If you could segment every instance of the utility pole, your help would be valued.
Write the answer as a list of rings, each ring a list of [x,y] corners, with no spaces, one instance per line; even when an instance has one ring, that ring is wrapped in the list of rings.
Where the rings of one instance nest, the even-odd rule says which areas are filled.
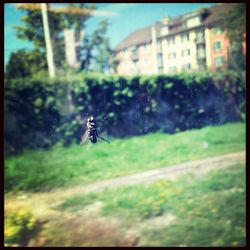
[[[53,53],[50,36],[49,28],[48,15],[47,16],[48,11],[50,12],[59,13],[63,13],[79,15],[91,15],[103,16],[103,12],[102,11],[98,12],[96,10],[93,14],[91,13],[95,10],[91,9],[89,9],[74,7],[64,7],[54,8],[52,5],[48,10],[47,7],[48,4],[44,3],[17,3],[16,5],[18,9],[31,10],[41,10],[42,14],[43,23],[45,40],[46,48],[47,60],[50,78],[55,76],[55,67],[53,59]]]
[[[50,36],[48,20],[47,10],[47,6],[46,3],[41,3],[41,7],[43,23],[45,38],[46,50],[49,73],[49,76],[52,78],[56,77],[55,76],[55,69],[53,57],[53,51],[52,49]]]

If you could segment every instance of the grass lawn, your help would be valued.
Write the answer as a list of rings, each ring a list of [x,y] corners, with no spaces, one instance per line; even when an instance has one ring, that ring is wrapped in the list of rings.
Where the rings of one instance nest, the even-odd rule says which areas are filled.
[[[161,218],[158,216],[171,215],[175,219],[170,225],[161,227],[164,219],[161,219],[157,227],[144,228],[140,235],[139,246],[244,246],[246,234],[245,229],[246,222],[245,209],[245,164],[239,163],[222,169],[218,168],[203,176],[193,174],[189,174],[172,181],[166,180],[157,181],[151,184],[145,185],[137,185],[107,190],[97,193],[91,193],[87,195],[79,195],[71,197],[62,202],[58,209],[63,211],[68,210],[73,212],[84,209],[85,206],[97,201],[101,201],[104,205],[102,211],[103,215],[115,216],[123,220],[126,225],[133,225],[134,221],[138,221],[146,222],[153,218]]]
[[[212,126],[197,130],[192,130],[171,135],[159,133],[150,134],[143,136],[134,137],[129,139],[117,139],[111,140],[111,145],[101,141],[95,145],[91,144],[82,147],[78,145],[74,145],[67,148],[59,147],[55,147],[49,150],[27,151],[21,155],[5,159],[5,178],[4,182],[5,192],[16,190],[41,191],[47,190],[52,188],[80,184],[86,184],[94,181],[112,178],[156,168],[173,165],[181,162],[209,157],[237,151],[245,150],[245,144],[246,128],[244,123],[236,123],[220,126]]]

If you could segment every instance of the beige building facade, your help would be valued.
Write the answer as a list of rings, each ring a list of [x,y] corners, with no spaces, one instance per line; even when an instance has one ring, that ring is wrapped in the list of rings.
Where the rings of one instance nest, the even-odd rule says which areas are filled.
[[[160,21],[150,26],[136,31],[132,33],[120,43],[116,47],[113,52],[112,60],[116,60],[117,64],[116,70],[111,70],[111,73],[115,73],[127,75],[164,73],[169,74],[184,71],[214,70],[227,67],[229,42],[225,34],[220,28],[221,22],[221,15],[233,8],[235,4],[219,4],[210,8],[200,9],[172,19],[165,17]]]

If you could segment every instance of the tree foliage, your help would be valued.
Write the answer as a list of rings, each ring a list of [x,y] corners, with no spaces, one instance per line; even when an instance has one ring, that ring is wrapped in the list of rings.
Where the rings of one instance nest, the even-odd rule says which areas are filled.
[[[105,20],[100,23],[98,28],[94,31],[92,35],[86,35],[83,42],[81,49],[81,70],[85,70],[86,71],[92,68],[95,71],[104,72],[107,67],[109,58],[111,53],[111,50],[108,37],[106,35],[107,30],[109,23]]]
[[[85,23],[91,16],[91,12],[79,15],[69,12],[62,13],[52,11],[50,5],[48,5],[48,15],[51,41],[54,54],[54,60],[56,68],[62,68],[65,63],[65,56],[64,29],[74,29],[76,36],[77,41],[81,32],[85,27]],[[90,65],[94,63],[94,70],[103,71],[107,65],[110,49],[109,41],[106,35],[108,23],[104,20],[92,34],[86,34],[81,49],[81,69],[88,70],[90,69]],[[24,25],[14,27],[17,31],[17,37],[24,40],[28,40],[32,42],[37,52],[45,53],[45,42],[41,10],[25,10],[26,14],[22,19]],[[94,10],[95,9],[94,5],[88,5],[81,3],[73,3],[66,6],[69,8],[78,8],[90,10]]]
[[[50,11],[50,6],[48,6],[48,16],[50,32],[51,39],[54,55],[54,60],[57,67],[61,66],[64,60],[64,48],[63,29],[74,29],[78,35],[82,29],[86,28],[85,27],[85,23],[88,18],[90,18],[90,14],[78,15],[70,13],[59,13]],[[26,15],[22,19],[24,26],[15,26],[17,33],[17,37],[21,39],[31,41],[36,49],[42,52],[46,51],[45,50],[45,42],[43,26],[42,18],[42,14],[40,10],[26,10]],[[94,9],[94,6],[87,6],[83,3],[79,3],[73,4],[74,3],[70,4],[69,3],[69,7],[76,7],[88,9]]]
[[[243,52],[243,43],[246,42],[246,5],[243,3],[237,3],[234,8],[225,14],[223,18],[223,27],[226,32],[228,38],[229,38],[231,46],[230,47],[230,51],[231,55],[229,63],[230,63],[229,67],[233,68],[238,67],[242,69],[245,69],[245,56]]]
[[[5,77],[14,79],[17,78],[29,77],[36,74],[38,72],[45,71],[47,68],[46,57],[44,52],[40,52],[39,50],[35,49],[36,50],[27,51],[23,49],[19,50],[11,53],[9,61],[7,65],[6,66]]]
[[[231,43],[236,42],[242,43],[245,39],[246,27],[246,5],[243,3],[237,3],[239,4],[235,4],[235,7],[224,15],[223,24],[224,27],[226,31],[228,37]]]

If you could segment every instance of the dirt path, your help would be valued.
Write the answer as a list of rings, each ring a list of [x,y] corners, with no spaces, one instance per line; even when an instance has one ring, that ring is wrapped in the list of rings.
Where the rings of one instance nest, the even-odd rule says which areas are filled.
[[[49,210],[57,205],[60,202],[64,199],[70,196],[78,194],[84,194],[90,192],[99,192],[107,188],[113,188],[126,185],[130,185],[142,183],[148,183],[156,180],[163,179],[174,179],[181,175],[189,172],[195,170],[195,174],[201,174],[214,168],[219,166],[224,167],[231,165],[235,163],[245,161],[245,151],[241,152],[227,154],[220,156],[182,163],[174,166],[170,166],[162,168],[150,170],[140,173],[133,174],[126,176],[96,182],[86,185],[72,187],[65,189],[55,189],[50,192],[32,193],[26,193],[22,195],[15,197],[8,197],[6,200],[5,205],[11,204],[22,205],[26,205],[34,208],[34,210],[38,210],[37,213],[43,214]],[[34,203],[36,206],[34,207]]]
[[[116,178],[109,180],[100,181],[87,185],[77,186],[66,189],[55,189],[50,192],[32,193],[24,193],[20,195],[13,195],[5,197],[5,209],[9,210],[21,208],[25,207],[31,209],[36,218],[42,221],[47,221],[44,227],[64,228],[66,230],[73,225],[74,229],[88,234],[83,237],[93,240],[89,242],[94,242],[99,246],[108,245],[115,246],[131,246],[136,245],[141,229],[158,225],[166,226],[174,222],[177,219],[171,214],[165,214],[162,216],[145,221],[134,221],[132,225],[128,228],[121,226],[122,220],[118,218],[106,217],[102,217],[99,213],[103,204],[97,201],[87,206],[83,209],[75,213],[71,213],[66,211],[60,211],[54,208],[68,197],[79,194],[102,191],[106,188],[115,188],[120,186],[131,185],[142,183],[149,183],[156,180],[163,179],[169,179],[174,180],[179,176],[190,172],[198,175],[202,175],[215,168],[223,168],[241,162],[245,162],[245,151],[242,152],[232,153],[220,156],[182,163],[177,165],[146,171],[144,172]],[[44,246],[43,240],[48,240],[48,236],[44,237],[40,235],[30,242],[30,246]],[[74,236],[69,236],[68,240],[71,241],[71,246],[79,246],[77,242],[82,238],[82,233],[79,234],[75,233]],[[106,244],[106,239],[110,239],[110,243]],[[116,242],[116,239],[121,239],[121,242]],[[98,228],[103,230],[100,232],[96,229]],[[101,239],[98,244],[96,239]],[[51,246],[56,246],[54,242]],[[102,235],[103,239],[99,237]]]
[[[205,171],[212,169],[216,165],[217,168],[219,164],[221,167],[227,166],[245,160],[245,152],[236,152],[238,153],[233,153],[215,157],[211,158],[207,158],[199,160],[187,162],[172,166],[150,170],[140,173],[133,174],[126,176],[96,182],[86,185],[82,186],[78,186],[64,190],[62,194],[64,196],[66,196],[79,193],[82,194],[90,192],[97,192],[101,191],[106,188],[112,188],[127,185],[142,183],[148,183],[156,180],[163,179],[174,179],[178,176],[194,170]]]

